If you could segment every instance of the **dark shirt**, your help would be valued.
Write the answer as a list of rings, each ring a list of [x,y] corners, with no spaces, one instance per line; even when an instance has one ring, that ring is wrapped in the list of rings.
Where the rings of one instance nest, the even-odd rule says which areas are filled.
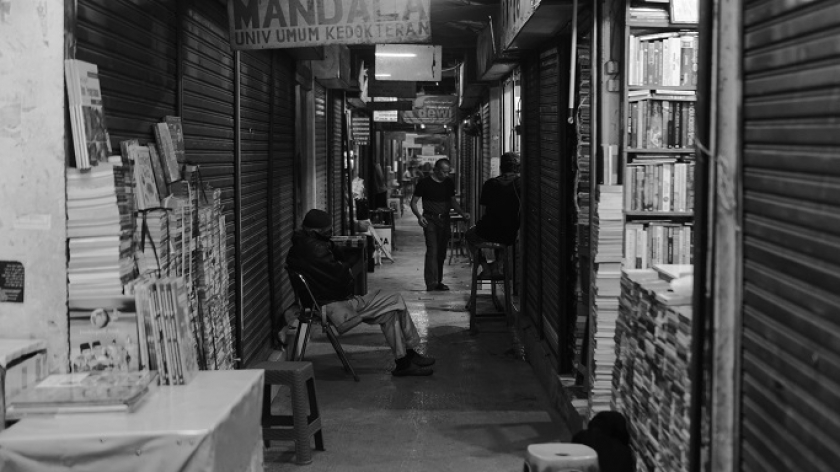
[[[420,180],[417,185],[414,192],[414,196],[422,198],[423,213],[442,214],[449,214],[451,206],[451,200],[455,193],[455,184],[450,178],[446,178],[443,182],[436,182],[430,175]]]
[[[320,302],[343,300],[352,296],[354,291],[354,279],[350,269],[357,261],[358,257],[353,255],[347,255],[328,238],[314,231],[299,230],[294,233],[292,239],[292,245],[286,258],[287,266],[300,273],[306,278],[315,298]]]
[[[599,472],[636,472],[635,461],[631,448],[620,441],[603,433],[596,429],[588,429],[579,432],[574,435],[571,442],[588,446],[595,450],[598,454]]]
[[[520,210],[521,180],[518,176],[511,179],[506,179],[499,177],[487,180],[483,186],[480,199],[480,204],[485,206],[485,213],[476,226],[476,232],[483,240],[510,245],[515,242],[520,222]]]

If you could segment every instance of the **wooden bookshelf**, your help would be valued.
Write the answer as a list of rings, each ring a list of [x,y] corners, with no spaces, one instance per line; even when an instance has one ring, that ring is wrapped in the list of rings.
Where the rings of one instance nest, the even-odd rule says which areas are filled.
[[[666,225],[670,228],[688,227],[685,233],[690,233],[694,218],[692,201],[693,195],[696,112],[697,61],[698,35],[696,25],[671,23],[668,3],[664,4],[627,0],[625,20],[625,54],[623,72],[623,121],[621,156],[624,193],[624,261],[643,260],[650,266],[629,268],[652,268],[653,263],[677,263],[668,258],[676,257],[685,258],[686,247],[677,252],[653,254],[650,243],[643,250],[651,252],[645,257],[630,257],[626,225],[632,224],[633,228]]]

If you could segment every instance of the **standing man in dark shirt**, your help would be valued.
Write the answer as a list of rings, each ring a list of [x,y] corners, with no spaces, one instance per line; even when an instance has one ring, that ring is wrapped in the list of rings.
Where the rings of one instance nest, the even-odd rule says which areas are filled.
[[[418,182],[410,203],[411,209],[424,231],[426,246],[424,269],[424,277],[427,291],[446,291],[450,288],[442,283],[443,273],[447,247],[450,236],[450,220],[449,215],[451,207],[466,220],[470,220],[470,215],[462,210],[455,196],[455,184],[449,177],[451,170],[449,159],[437,159],[432,173]],[[423,211],[421,215],[417,203],[422,199]]]

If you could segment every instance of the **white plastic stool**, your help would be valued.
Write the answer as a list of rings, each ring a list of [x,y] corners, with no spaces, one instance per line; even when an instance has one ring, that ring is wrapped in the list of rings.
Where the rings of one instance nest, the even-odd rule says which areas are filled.
[[[541,444],[533,444],[528,446],[526,460],[523,472],[599,472],[597,454],[595,450],[585,445],[570,443],[543,443]]]

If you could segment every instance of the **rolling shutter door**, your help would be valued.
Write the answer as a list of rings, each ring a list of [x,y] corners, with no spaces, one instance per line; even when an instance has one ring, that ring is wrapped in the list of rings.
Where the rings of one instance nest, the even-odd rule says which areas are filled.
[[[744,3],[743,99],[743,315],[741,377],[740,471],[835,470],[840,459],[840,329],[840,217],[840,66],[840,5],[835,0],[788,2],[765,0]]]
[[[481,107],[482,139],[481,160],[481,164],[479,168],[480,172],[477,182],[479,191],[480,191],[484,181],[490,178],[491,166],[491,144],[490,107],[489,103],[485,103]]]
[[[461,204],[463,209],[471,208],[475,200],[473,196],[471,181],[473,174],[472,156],[474,147],[473,144],[474,138],[466,134],[461,127],[460,137],[461,141],[460,152],[460,164],[462,168],[460,171],[460,187],[462,190],[462,199]],[[476,213],[473,219],[477,220],[479,215]]]
[[[243,365],[248,365],[267,344],[271,330],[271,320],[269,270],[269,223],[268,219],[269,203],[270,124],[272,97],[271,76],[271,51],[243,51],[240,55],[240,111],[241,161],[241,222],[242,310],[241,354]]]
[[[236,276],[236,259],[235,184],[234,127],[235,63],[228,37],[227,13],[224,6],[217,2],[194,2],[186,9],[183,24],[183,124],[187,160],[200,166],[203,180],[221,191],[222,210],[226,220],[227,258],[229,262],[229,313],[231,325],[236,331],[234,339],[241,340],[242,331],[237,318],[238,302]]]
[[[273,318],[282,322],[282,311],[294,301],[290,283],[285,268],[285,259],[289,249],[296,219],[295,211],[297,207],[295,187],[295,75],[294,62],[284,54],[277,52],[274,61],[272,108],[272,149],[271,172],[272,178],[270,223],[271,227],[272,275],[273,291]]]
[[[555,360],[559,357],[560,343],[559,259],[561,249],[559,236],[564,229],[560,224],[559,211],[561,203],[560,192],[560,146],[558,105],[559,105],[559,60],[557,47],[540,52],[539,122],[540,170],[539,182],[541,209],[540,215],[542,236],[540,242],[542,264],[541,291],[541,300],[544,334]]]
[[[316,82],[314,88],[314,100],[315,114],[314,118],[315,130],[315,164],[316,178],[315,182],[317,194],[316,195],[316,208],[329,212],[328,188],[329,189],[328,175],[327,122],[327,92],[326,88]]]
[[[119,142],[128,139],[153,140],[152,125],[160,121],[165,115],[177,115],[177,40],[178,34],[176,1],[170,1],[139,5],[129,0],[80,0],[77,7],[76,44],[76,58],[98,65],[106,119],[114,153],[119,153]]]
[[[339,91],[331,91],[330,127],[329,138],[330,149],[329,156],[330,167],[329,178],[330,206],[335,234],[345,234],[346,229],[345,218],[344,189],[346,185],[343,175],[343,117],[344,109],[343,94]]]
[[[524,127],[522,166],[526,200],[524,206],[525,213],[522,233],[525,263],[523,309],[539,329],[540,337],[543,337],[541,286],[542,265],[541,238],[540,144],[539,119],[539,95],[540,87],[539,62],[537,57],[533,57],[523,65],[523,85],[522,89],[523,99]]]

